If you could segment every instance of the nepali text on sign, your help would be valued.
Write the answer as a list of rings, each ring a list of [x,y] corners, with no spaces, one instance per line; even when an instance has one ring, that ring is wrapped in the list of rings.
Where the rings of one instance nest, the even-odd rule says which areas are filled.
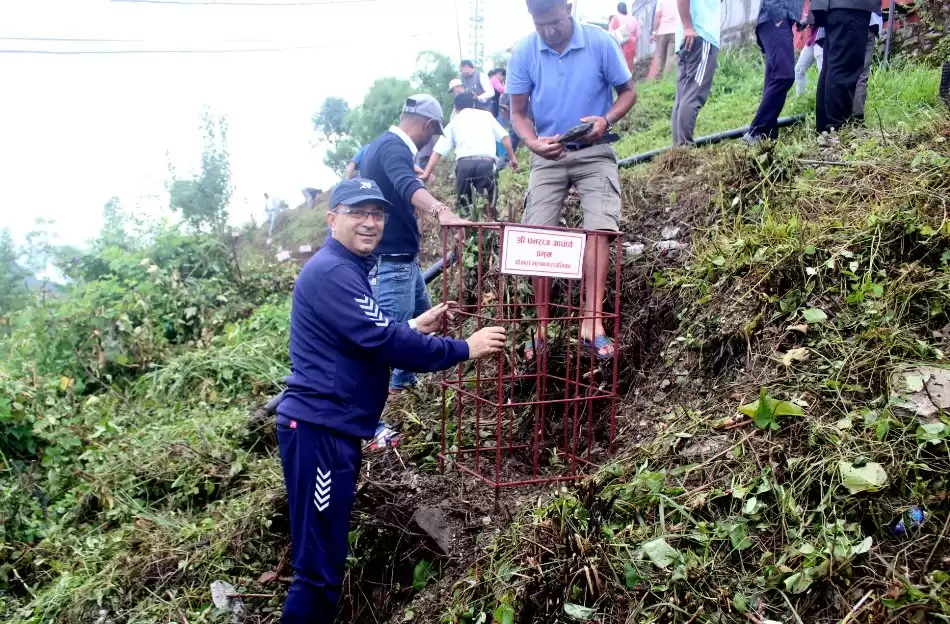
[[[563,232],[525,227],[507,227],[504,231],[502,258],[502,273],[509,274],[553,277],[581,279],[586,238],[585,233]]]

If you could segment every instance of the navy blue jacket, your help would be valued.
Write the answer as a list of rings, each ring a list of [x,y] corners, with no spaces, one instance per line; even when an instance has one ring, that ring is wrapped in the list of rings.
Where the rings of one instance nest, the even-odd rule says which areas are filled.
[[[385,197],[392,205],[389,218],[381,241],[375,252],[381,255],[414,255],[419,253],[420,245],[420,234],[415,209],[410,201],[413,194],[424,187],[423,183],[416,177],[412,153],[406,143],[394,133],[387,131],[370,144],[360,163],[360,176],[375,181]]]
[[[376,303],[367,276],[376,259],[357,256],[331,237],[303,269],[296,282],[291,317],[290,351],[292,368],[286,395],[278,407],[278,422],[286,423],[287,419],[304,421],[356,438],[372,438],[388,395],[390,368],[427,372],[445,369],[468,359],[469,351],[466,341],[425,336],[410,329],[407,323],[397,323],[385,317]]]

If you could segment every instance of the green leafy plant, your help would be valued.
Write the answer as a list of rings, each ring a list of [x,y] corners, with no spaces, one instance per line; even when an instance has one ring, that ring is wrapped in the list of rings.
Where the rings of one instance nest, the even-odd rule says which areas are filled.
[[[778,431],[780,419],[786,417],[800,417],[805,415],[803,409],[799,406],[787,401],[779,401],[768,396],[766,389],[762,388],[760,392],[760,398],[756,402],[741,406],[738,411],[752,419],[759,428]]]

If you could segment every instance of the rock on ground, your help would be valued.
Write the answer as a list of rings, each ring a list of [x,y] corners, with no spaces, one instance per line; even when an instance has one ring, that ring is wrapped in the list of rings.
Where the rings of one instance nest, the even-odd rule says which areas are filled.
[[[941,412],[950,410],[950,370],[933,366],[920,365],[898,369],[892,376],[892,390],[891,405],[897,415],[928,421],[936,419]]]
[[[413,518],[420,528],[434,540],[442,552],[447,555],[451,555],[451,535],[449,526],[443,513],[439,509],[432,507],[424,506],[418,508],[414,514]]]

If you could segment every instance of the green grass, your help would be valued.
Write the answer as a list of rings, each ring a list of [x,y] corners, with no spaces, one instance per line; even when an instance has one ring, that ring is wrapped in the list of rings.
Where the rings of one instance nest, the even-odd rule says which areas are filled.
[[[480,560],[461,562],[447,594],[432,595],[416,620],[473,623],[481,612],[498,614],[496,621],[562,622],[566,603],[587,607],[603,622],[745,623],[748,609],[783,622],[837,622],[868,591],[874,606],[854,622],[944,621],[950,609],[944,531],[948,508],[936,496],[950,488],[950,420],[943,415],[939,432],[900,418],[890,406],[891,376],[915,361],[943,362],[945,326],[950,324],[950,227],[946,220],[950,191],[950,122],[936,100],[937,71],[904,64],[872,74],[867,131],[846,131],[839,146],[821,154],[809,126],[786,132],[778,145],[750,148],[736,142],[668,155],[623,174],[625,203],[630,215],[664,215],[669,208],[693,224],[690,253],[677,265],[647,255],[624,268],[624,317],[645,314],[663,327],[625,328],[643,351],[636,370],[623,368],[631,393],[622,408],[625,452],[596,477],[569,491],[541,495],[487,546]],[[28,404],[34,432],[62,440],[40,462],[0,456],[0,619],[21,624],[94,622],[101,607],[121,622],[225,622],[231,617],[211,607],[208,586],[215,578],[231,581],[240,591],[275,595],[253,604],[255,621],[271,622],[286,585],[257,579],[286,562],[287,534],[283,485],[272,441],[248,423],[248,416],[286,371],[289,299],[283,296],[189,344],[167,354],[133,386],[103,386],[94,393],[78,394],[63,376],[10,380],[0,364],[0,382],[16,390],[9,401],[0,396],[0,424]],[[724,53],[712,99],[699,116],[698,136],[748,124],[761,91],[761,56],[755,50]],[[644,85],[617,151],[624,157],[668,144],[673,80]],[[407,433],[399,460],[430,470],[439,414],[438,393],[431,387],[393,409]],[[286,247],[319,243],[326,229],[323,208],[289,211],[278,225],[277,240]],[[759,397],[762,387],[772,399],[800,403],[805,416],[761,417],[737,430],[722,430],[720,421]],[[851,494],[842,488],[840,462],[878,462],[890,477],[879,492]],[[892,536],[889,525],[912,504],[926,507],[929,520],[908,539]],[[352,537],[363,544],[350,560],[381,568],[383,559],[365,555],[376,544],[391,547],[369,523]],[[523,200],[528,173],[502,175],[506,201],[516,206]],[[244,279],[275,290],[276,281],[244,261]],[[689,458],[683,448],[712,440],[722,446],[710,456]],[[792,98],[786,112],[810,112],[812,97]],[[668,566],[657,565],[658,539],[667,544]],[[209,316],[225,314],[221,298],[207,302]],[[139,287],[134,309],[148,309],[147,290]],[[263,249],[263,233],[247,233],[253,250]],[[802,348],[808,359],[782,362],[784,355]],[[664,378],[674,382],[656,401]],[[815,159],[850,163],[827,167]],[[101,313],[78,307],[77,316]],[[631,234],[643,233],[631,217]]]
[[[736,142],[671,153],[623,174],[627,214],[652,216],[688,206],[677,218],[704,226],[690,230],[691,253],[674,267],[648,254],[625,267],[623,301],[626,316],[653,318],[662,327],[624,328],[626,341],[642,357],[620,437],[642,437],[644,425],[654,432],[576,490],[550,495],[525,512],[495,541],[491,563],[455,593],[452,612],[508,609],[535,622],[552,621],[579,607],[597,621],[743,623],[747,613],[782,622],[839,623],[865,594],[872,603],[857,622],[945,621],[950,607],[950,583],[942,541],[949,521],[945,503],[950,467],[950,417],[942,412],[927,425],[899,414],[891,394],[907,393],[906,370],[921,362],[946,368],[946,347],[941,328],[950,322],[950,119],[936,101],[937,74],[933,70],[902,66],[873,73],[868,114],[881,122],[841,132],[838,143],[821,148],[808,126],[786,132],[778,144],[751,148]],[[741,125],[757,104],[750,72],[737,65],[732,74],[742,78],[701,123],[711,132]],[[844,472],[866,464],[881,467],[887,480],[872,492],[848,491]],[[925,508],[930,522],[902,537],[892,533],[893,524],[913,505]],[[641,142],[621,148],[639,151],[655,148],[669,123],[658,113]],[[669,84],[646,85],[643,103],[668,104]],[[763,394],[791,416],[750,407]],[[630,219],[629,234],[650,237],[637,219]],[[738,416],[746,404],[755,418]]]

